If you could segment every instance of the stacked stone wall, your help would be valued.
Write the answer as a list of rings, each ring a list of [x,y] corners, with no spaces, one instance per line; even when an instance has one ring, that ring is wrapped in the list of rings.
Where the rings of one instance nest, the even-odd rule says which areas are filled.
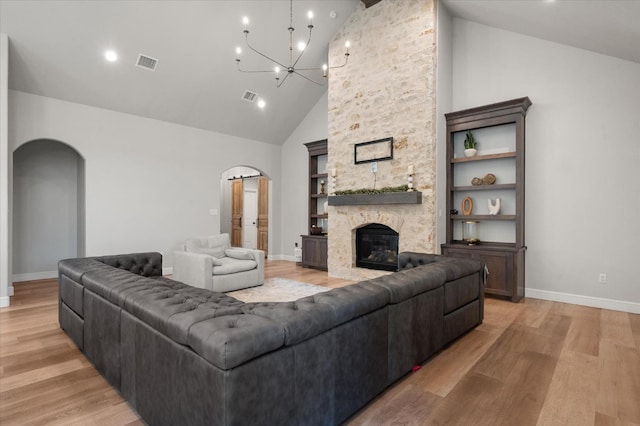
[[[328,99],[328,170],[337,170],[336,190],[398,186],[407,183],[408,166],[413,164],[415,189],[422,192],[422,204],[414,205],[372,206],[329,206],[328,266],[330,275],[356,280],[380,275],[381,272],[355,268],[355,254],[354,239],[355,229],[370,223],[383,223],[400,233],[400,251],[435,252],[436,230],[435,199],[435,177],[436,165],[435,142],[436,80],[435,5],[433,0],[384,0],[368,9],[361,4],[330,43],[329,66],[340,65],[343,61],[345,40],[351,41],[350,58],[347,66],[330,71]],[[354,164],[354,144],[389,137],[394,137],[393,160],[377,162],[378,173],[372,174],[370,163]]]

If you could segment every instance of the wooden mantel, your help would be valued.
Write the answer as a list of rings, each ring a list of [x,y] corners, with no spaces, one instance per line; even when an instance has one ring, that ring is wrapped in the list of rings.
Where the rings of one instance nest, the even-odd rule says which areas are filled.
[[[403,204],[422,204],[422,192],[418,191],[413,191],[409,192],[394,192],[375,194],[353,194],[328,196],[328,204],[334,206],[359,205],[380,205]]]

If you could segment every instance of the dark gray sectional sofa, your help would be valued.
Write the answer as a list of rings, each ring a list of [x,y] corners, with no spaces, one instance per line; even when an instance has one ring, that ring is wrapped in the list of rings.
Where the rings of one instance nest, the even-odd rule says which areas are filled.
[[[477,261],[406,252],[400,255],[400,271],[291,302],[267,303],[244,303],[224,294],[193,287],[161,276],[162,258],[158,252],[62,260],[59,264],[59,319],[61,327],[97,369],[123,396],[148,424],[155,425],[235,425],[260,424],[331,425],[343,422],[387,387],[483,320],[484,265]]]

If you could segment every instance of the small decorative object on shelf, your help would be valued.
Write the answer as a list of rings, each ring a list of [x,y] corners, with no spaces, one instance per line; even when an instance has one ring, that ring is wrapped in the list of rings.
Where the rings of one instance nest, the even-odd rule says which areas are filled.
[[[472,157],[476,155],[477,153],[477,143],[471,131],[469,129],[466,133],[466,136],[464,142],[464,149],[465,147],[464,153],[466,157]]]
[[[466,241],[469,246],[475,246],[479,241],[477,231],[477,224],[480,222],[474,221],[463,221],[462,224],[462,237],[464,241]]]
[[[492,215],[497,215],[499,212],[501,203],[500,198],[496,198],[495,203],[492,199],[488,199],[488,206],[489,214]]]
[[[408,175],[407,192],[411,192],[414,191],[413,186],[413,181],[414,167],[413,165],[409,165],[408,168]]]
[[[471,182],[474,186],[482,185],[483,184],[483,180],[482,179],[478,177],[474,177]]]
[[[451,215],[457,215],[459,213],[457,209],[451,209],[450,212]]]
[[[496,177],[494,174],[490,173],[487,173],[482,179],[482,183],[486,185],[491,185],[495,183],[496,181]]]
[[[321,235],[323,232],[323,230],[321,226],[312,225],[310,229],[310,234],[315,235]]]
[[[326,181],[322,180],[320,182],[321,187],[320,190],[320,194],[325,194],[325,182]]]
[[[473,200],[468,196],[467,196],[463,199],[461,209],[462,210],[462,214],[467,216],[472,214],[473,208]]]

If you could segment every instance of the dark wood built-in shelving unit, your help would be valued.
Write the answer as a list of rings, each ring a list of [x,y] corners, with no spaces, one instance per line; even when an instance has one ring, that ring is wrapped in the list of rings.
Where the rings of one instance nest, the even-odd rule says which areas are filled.
[[[322,222],[328,220],[328,214],[324,211],[319,211],[318,206],[319,201],[328,200],[328,173],[325,172],[327,156],[327,140],[319,140],[321,141],[311,142],[304,145],[308,148],[309,160],[309,167],[308,171],[309,175],[308,226],[309,235],[301,235],[302,243],[302,266],[316,269],[327,270],[327,234],[311,235],[311,229],[315,227],[322,228]],[[320,181],[325,180],[325,193],[320,192]],[[319,167],[320,163],[325,165],[321,171]]]
[[[443,255],[481,259],[486,263],[489,272],[485,292],[491,295],[501,296],[516,302],[524,298],[525,284],[525,213],[524,209],[525,171],[525,115],[532,102],[526,97],[475,108],[445,114],[447,122],[447,191],[446,208],[447,216],[446,243],[441,246]],[[500,126],[515,126],[513,146],[516,148],[505,152],[482,154],[482,140],[478,141],[478,155],[471,157],[455,156],[456,152],[461,153],[462,135],[469,130],[473,131],[496,128]],[[459,210],[461,206],[453,204],[456,197],[468,196],[480,198],[486,191],[498,191],[506,197],[515,209],[515,213],[493,215],[485,214],[452,214],[453,209]],[[488,239],[479,241],[476,245],[468,245],[466,241],[454,238],[456,227],[461,227],[462,221],[479,221],[478,227],[502,222],[512,222],[514,226],[508,242]],[[465,172],[464,167],[481,175],[491,165],[497,162],[507,161],[507,167],[515,178],[515,182],[502,182],[491,185],[469,185],[459,182],[455,186],[456,174]],[[503,176],[498,175],[498,180],[503,180]]]

